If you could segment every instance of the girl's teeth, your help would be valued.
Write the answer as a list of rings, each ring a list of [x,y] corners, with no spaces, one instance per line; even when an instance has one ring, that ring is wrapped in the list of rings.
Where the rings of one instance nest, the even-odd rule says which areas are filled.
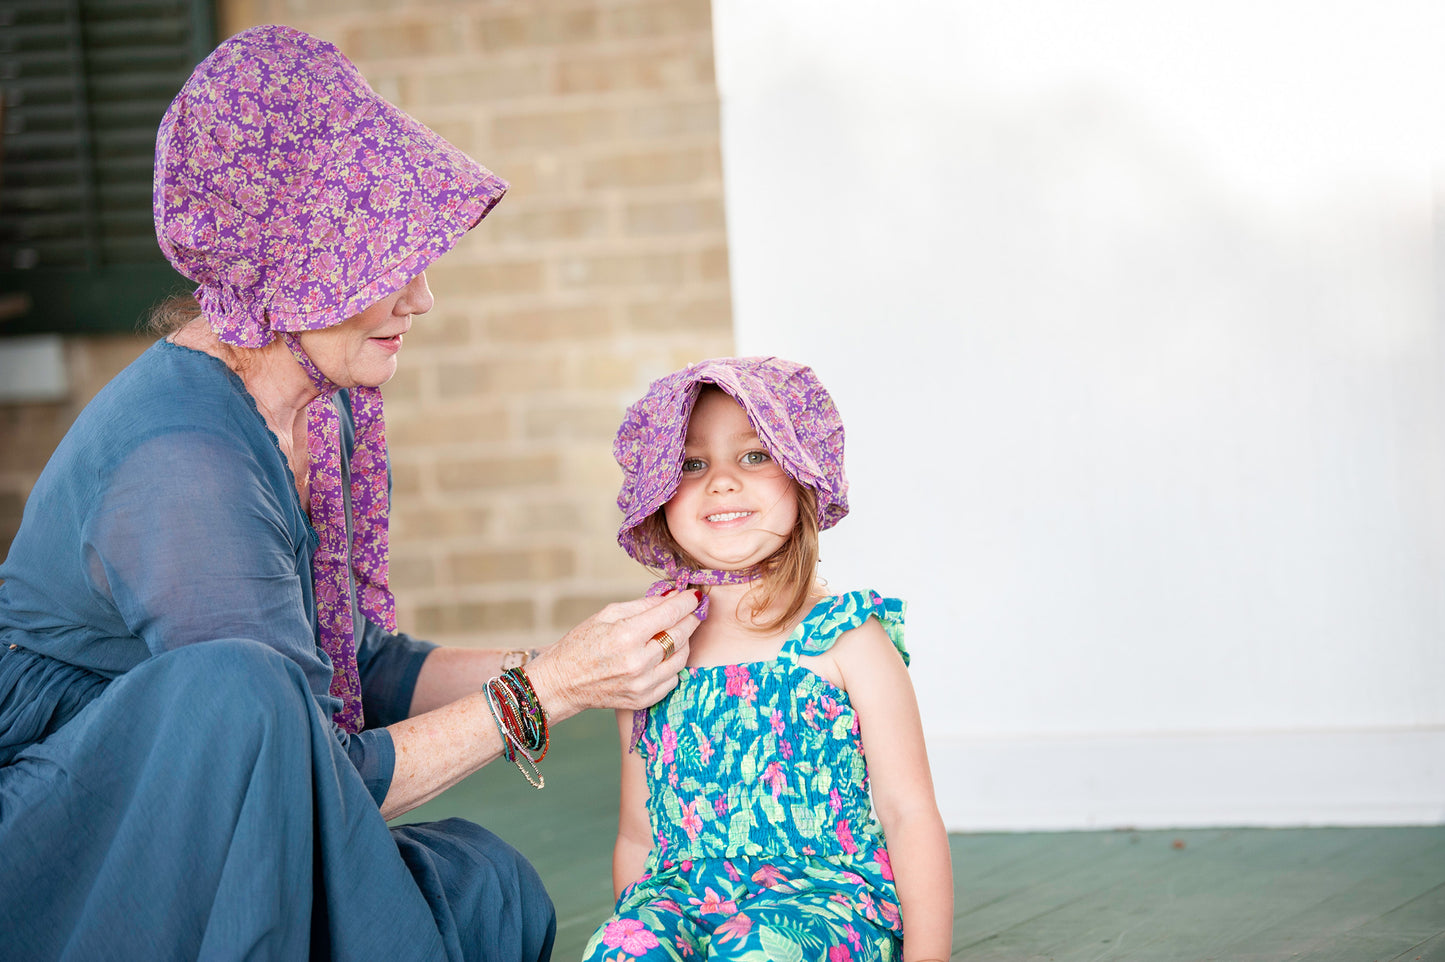
[[[751,512],[729,512],[707,516],[708,522],[721,522],[733,520],[747,516]]]

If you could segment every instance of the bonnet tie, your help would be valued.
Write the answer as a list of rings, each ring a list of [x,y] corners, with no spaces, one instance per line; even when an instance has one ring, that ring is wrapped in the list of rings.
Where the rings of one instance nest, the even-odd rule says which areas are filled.
[[[382,395],[378,388],[362,386],[350,389],[356,439],[350,463],[352,534],[348,545],[341,453],[340,417],[333,399],[339,387],[326,378],[301,347],[296,333],[282,334],[291,353],[321,393],[306,406],[308,438],[308,478],[311,522],[320,542],[311,562],[321,645],[333,662],[330,694],[344,703],[332,721],[353,734],[362,730],[363,716],[349,573],[356,580],[358,608],[366,618],[392,632],[396,627],[394,598],[388,586],[388,479]]]
[[[680,591],[687,589],[691,585],[722,585],[747,583],[756,579],[760,575],[756,568],[750,568],[739,571],[731,571],[708,569],[674,568],[669,566],[668,577],[654,582],[646,591],[644,597],[655,597],[674,589]],[[710,600],[708,595],[704,594],[694,613],[700,621],[706,619]]]

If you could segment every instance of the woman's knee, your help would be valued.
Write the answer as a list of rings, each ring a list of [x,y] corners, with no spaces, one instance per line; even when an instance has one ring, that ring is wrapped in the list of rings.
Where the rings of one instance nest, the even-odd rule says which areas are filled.
[[[219,639],[179,647],[141,663],[117,681],[163,691],[162,699],[173,715],[186,717],[191,724],[203,725],[210,719],[232,731],[251,722],[270,724],[281,718],[300,718],[314,706],[302,668],[271,647],[249,639]]]

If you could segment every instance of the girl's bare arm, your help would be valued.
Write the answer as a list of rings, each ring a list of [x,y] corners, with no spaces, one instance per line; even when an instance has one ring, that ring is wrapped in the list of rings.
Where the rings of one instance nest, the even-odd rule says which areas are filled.
[[[884,831],[904,926],[904,962],[950,958],[953,921],[953,879],[947,835],[936,802],[916,698],[904,663],[878,620],[871,619],[842,636],[832,650],[844,677],[844,685],[859,716],[863,744],[868,762],[874,806]]]
[[[614,849],[613,866],[614,898],[620,897],[622,891],[642,875],[644,864],[652,846],[650,823],[646,807],[648,794],[643,761],[636,751],[629,753],[633,724],[633,711],[619,709],[617,716],[622,752],[618,834]]]

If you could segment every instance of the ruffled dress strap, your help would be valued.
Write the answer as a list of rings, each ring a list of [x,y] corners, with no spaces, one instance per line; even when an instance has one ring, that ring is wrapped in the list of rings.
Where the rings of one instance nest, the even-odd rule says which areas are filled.
[[[792,662],[800,655],[816,655],[828,651],[843,633],[861,626],[871,617],[877,618],[907,666],[911,659],[904,642],[903,631],[906,602],[897,598],[885,598],[874,590],[843,593],[818,603],[785,643],[780,660]]]

